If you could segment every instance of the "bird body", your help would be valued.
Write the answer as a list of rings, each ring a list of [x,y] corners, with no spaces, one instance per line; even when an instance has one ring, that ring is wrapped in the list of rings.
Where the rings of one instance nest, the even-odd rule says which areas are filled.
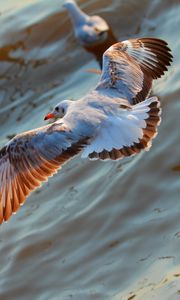
[[[108,24],[102,17],[94,15],[95,16],[90,16],[83,12],[74,0],[66,0],[63,6],[67,9],[72,23],[75,36],[78,41],[86,50],[94,55],[99,63],[99,64],[102,69],[102,57],[104,52],[113,44],[118,41],[114,35],[112,30]]]
[[[76,37],[83,46],[93,46],[103,42],[107,37],[107,33],[109,29],[109,27],[105,20],[99,16],[89,16],[82,11],[78,6],[75,1],[72,0],[68,0],[64,2],[64,6],[68,11],[73,25],[74,31]]]
[[[118,160],[124,157],[135,155],[144,150],[149,150],[151,146],[152,140],[157,134],[157,128],[160,122],[160,116],[161,112],[159,100],[155,97],[148,98],[153,80],[162,76],[172,61],[172,56],[166,42],[158,39],[150,38],[136,39],[118,43],[112,46],[104,53],[103,60],[103,71],[99,82],[95,88],[82,98],[76,101],[65,100],[56,105],[53,111],[46,115],[45,119],[56,117],[61,119],[51,124],[23,133],[17,135],[0,150],[0,223],[9,219],[11,215],[17,211],[19,207],[23,204],[27,196],[57,171],[62,165],[80,153],[83,158],[106,160]]]

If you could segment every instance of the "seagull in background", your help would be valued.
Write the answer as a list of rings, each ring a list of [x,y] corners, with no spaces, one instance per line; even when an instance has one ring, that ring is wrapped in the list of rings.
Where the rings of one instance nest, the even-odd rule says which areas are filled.
[[[113,44],[117,42],[117,40],[114,35],[111,28],[103,18],[99,16],[89,16],[80,9],[77,4],[74,0],[66,0],[63,5],[68,11],[73,27],[75,36],[81,45],[89,52],[95,55],[96,58],[99,63],[102,69],[102,57],[104,52]]]
[[[52,112],[45,115],[45,120],[58,117],[57,121],[51,124],[26,132],[17,135],[0,150],[0,223],[9,219],[23,204],[29,194],[55,173],[67,162],[78,154],[83,158],[87,158],[91,160],[119,160],[123,158],[136,155],[143,150],[149,151],[153,139],[157,134],[157,128],[161,119],[160,103],[157,97],[148,98],[152,81],[162,76],[172,61],[172,56],[166,42],[159,39],[149,38],[142,38],[117,43],[107,49],[103,56],[103,68],[100,80],[94,89],[77,101],[65,100],[56,105]]]

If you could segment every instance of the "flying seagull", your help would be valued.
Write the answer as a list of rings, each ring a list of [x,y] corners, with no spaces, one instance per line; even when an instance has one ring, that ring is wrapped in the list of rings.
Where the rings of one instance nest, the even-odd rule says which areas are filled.
[[[76,101],[65,100],[56,106],[53,111],[45,116],[45,120],[56,117],[60,117],[57,121],[51,124],[26,132],[17,135],[0,150],[0,223],[8,220],[13,213],[15,213],[24,202],[29,194],[38,187],[58,170],[62,165],[75,156],[79,154],[84,158],[106,160],[119,160],[124,157],[138,154],[142,150],[150,150],[152,139],[156,136],[161,114],[160,103],[157,97],[146,98],[149,92],[148,88],[153,79],[160,77],[164,72],[172,59],[169,49],[164,41],[152,38],[146,38],[121,42],[112,46],[104,53],[103,60],[103,68],[100,80],[95,89],[90,92],[82,98]]]
[[[117,42],[117,40],[114,35],[111,28],[103,18],[99,16],[90,16],[86,14],[78,7],[77,3],[73,0],[66,0],[63,5],[68,11],[73,27],[75,36],[81,45],[89,52],[95,55],[96,58],[99,63],[102,69],[102,57],[104,52],[113,44]]]

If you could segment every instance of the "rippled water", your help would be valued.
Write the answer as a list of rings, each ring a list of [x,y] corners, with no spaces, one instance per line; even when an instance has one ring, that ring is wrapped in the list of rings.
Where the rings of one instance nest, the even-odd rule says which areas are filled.
[[[180,120],[179,116],[180,102],[180,58],[179,53],[180,43],[179,36],[180,8],[179,1],[160,0],[148,1],[126,0],[84,1],[80,0],[81,7],[89,13],[95,13],[104,17],[112,27],[116,36],[119,40],[137,36],[155,36],[167,40],[173,52],[174,62],[167,75],[154,84],[153,93],[162,99],[163,117],[158,136],[154,141],[150,152],[144,153],[133,159],[122,162],[90,162],[76,158],[64,166],[61,171],[40,189],[33,193],[19,212],[0,228],[0,299],[36,299],[40,300],[53,299],[97,300],[157,299],[180,299],[180,142]],[[0,0],[0,132],[0,145],[4,144],[10,137],[19,132],[43,125],[43,117],[55,103],[66,98],[76,99],[80,97],[96,84],[99,75],[87,72],[88,69],[99,67],[92,55],[80,47],[73,36],[70,22],[67,13],[62,7],[62,0],[37,0]]]

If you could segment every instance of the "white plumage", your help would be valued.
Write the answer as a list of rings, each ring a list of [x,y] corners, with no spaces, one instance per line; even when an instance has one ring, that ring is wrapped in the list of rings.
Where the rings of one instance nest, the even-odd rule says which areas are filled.
[[[160,77],[164,72],[172,59],[169,48],[163,40],[148,39],[143,39],[133,40],[115,44],[105,52],[103,60],[104,64],[101,78],[96,88],[81,99],[74,102],[66,99],[56,106],[52,113],[47,115],[46,119],[56,116],[62,118],[52,124],[23,133],[16,136],[0,150],[0,223],[7,221],[12,214],[16,212],[23,203],[28,195],[57,171],[64,163],[80,153],[85,158],[106,160],[111,159],[116,160],[128,156],[137,154],[142,150],[149,150],[152,139],[157,135],[157,127],[160,122],[160,103],[156,97],[147,99],[153,79]]]
[[[82,11],[78,6],[74,0],[66,0],[63,5],[68,11],[73,25],[74,31],[76,37],[83,46],[93,46],[103,42],[105,40],[106,40],[108,34],[109,26],[105,20],[99,16],[89,16]]]
[[[117,42],[117,40],[113,33],[111,28],[105,20],[101,17],[96,15],[90,16],[83,12],[74,0],[66,0],[63,5],[68,11],[73,28],[74,33],[76,38],[79,42],[86,50],[94,55],[99,63],[102,70],[102,57],[104,52],[113,44]]]
[[[105,150],[110,151],[114,148],[115,149],[121,149],[125,146],[128,147],[134,144],[139,142],[139,140],[143,138],[143,130],[146,126],[146,122],[145,120],[149,117],[148,113],[150,109],[149,105],[154,102],[154,103],[158,103],[158,98],[154,97],[145,101],[134,106],[129,109],[119,109],[117,108],[114,114],[110,114],[102,121],[101,125],[97,130],[96,136],[91,141],[90,145],[86,146],[82,152],[82,157],[87,158],[91,153],[95,152],[99,153]],[[147,150],[149,149],[149,145],[146,149]]]

